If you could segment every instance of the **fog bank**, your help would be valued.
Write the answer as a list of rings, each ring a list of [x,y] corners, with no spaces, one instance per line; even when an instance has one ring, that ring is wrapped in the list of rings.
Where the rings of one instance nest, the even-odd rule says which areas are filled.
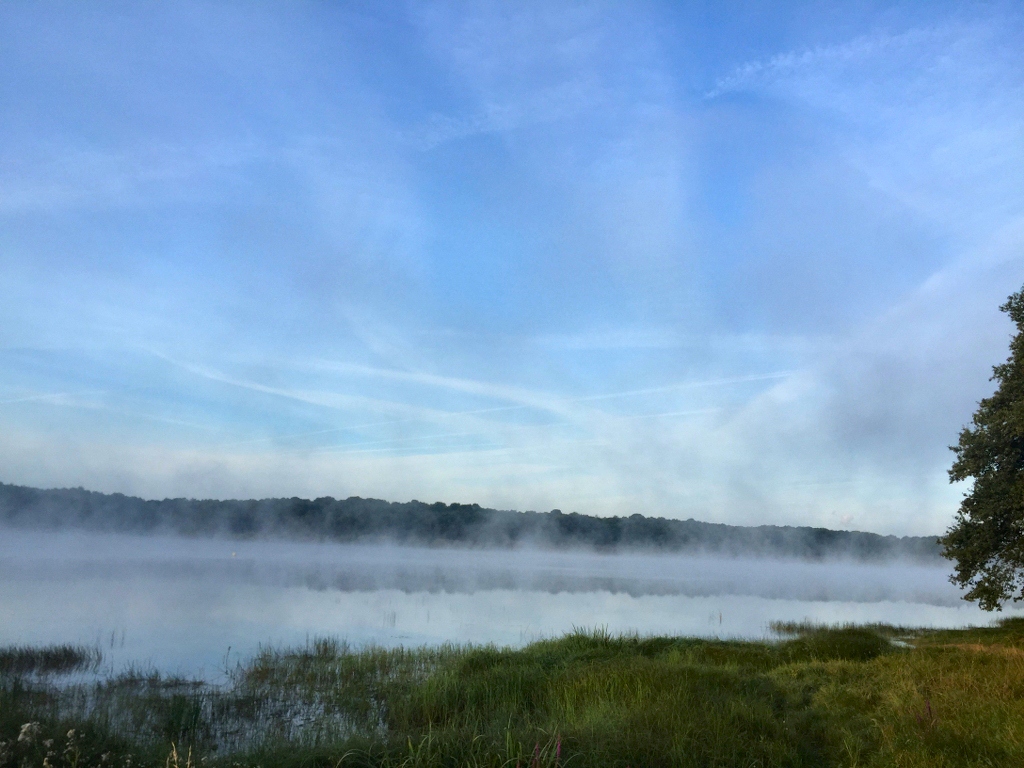
[[[833,561],[519,549],[446,549],[377,544],[350,544],[102,534],[77,531],[43,532],[0,529],[0,644],[85,643],[102,647],[106,664],[116,670],[130,664],[216,680],[233,661],[253,653],[261,645],[301,644],[312,636],[329,635],[360,645],[411,646],[447,643],[489,643],[514,646],[581,628],[603,627],[614,633],[756,638],[768,636],[771,621],[881,622],[915,626],[958,626],[988,623],[993,617],[960,600],[943,567],[921,563]]]
[[[72,532],[44,533],[7,529],[0,539],[0,578],[60,583],[98,578],[118,583],[142,577],[162,580],[201,579],[209,582],[352,592],[396,591],[470,594],[483,591],[508,590],[556,593],[610,592],[631,595],[674,595],[689,596],[744,595],[775,599],[862,602],[901,601],[951,607],[960,604],[960,592],[947,581],[948,567],[894,561],[878,564],[849,561],[812,562],[788,559],[724,557],[684,554],[606,554],[584,551],[443,549],[384,544],[335,544],[331,543],[248,541]]]
[[[326,497],[315,499],[206,500],[184,499],[147,500],[116,494],[102,494],[78,488],[44,490],[0,483],[0,522],[22,528],[56,530],[68,528],[112,532],[336,541],[393,541],[410,545],[450,545],[491,548],[537,547],[615,551],[677,552],[815,559],[842,557],[868,561],[903,558],[926,561],[940,558],[936,537],[899,537],[820,528],[768,526],[748,527],[649,517],[636,513],[621,517],[597,517],[553,510],[541,513],[488,509],[477,504],[405,502],[399,503],[353,497],[343,500]]]

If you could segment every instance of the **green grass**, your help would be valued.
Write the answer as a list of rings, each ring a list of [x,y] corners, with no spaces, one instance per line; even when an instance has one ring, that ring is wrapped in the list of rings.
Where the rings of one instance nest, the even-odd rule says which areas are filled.
[[[0,675],[0,768],[47,764],[52,768],[208,765],[298,768],[357,766],[556,766],[865,766],[1024,766],[1024,620],[1012,620],[995,627],[953,631],[928,631],[882,626],[778,625],[778,642],[735,642],[677,638],[614,637],[602,632],[578,632],[518,649],[446,646],[426,649],[353,649],[327,638],[293,650],[265,649],[234,671],[230,684],[220,688],[154,675],[126,674],[93,684],[56,685],[7,670]]]

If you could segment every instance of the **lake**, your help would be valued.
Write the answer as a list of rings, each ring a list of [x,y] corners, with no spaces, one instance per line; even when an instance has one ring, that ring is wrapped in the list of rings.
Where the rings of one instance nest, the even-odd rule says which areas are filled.
[[[827,562],[731,558],[670,554],[601,554],[575,551],[438,549],[396,546],[174,538],[0,529],[0,645],[74,642],[100,645],[108,669],[118,670],[130,665],[215,681],[225,668],[263,645],[300,644],[314,636],[333,635],[356,645],[418,645],[450,642],[516,645],[582,628],[606,628],[609,632],[740,638],[769,637],[771,621],[882,622],[913,626],[959,626],[988,623],[996,617],[960,600],[960,591],[949,584],[947,564]]]

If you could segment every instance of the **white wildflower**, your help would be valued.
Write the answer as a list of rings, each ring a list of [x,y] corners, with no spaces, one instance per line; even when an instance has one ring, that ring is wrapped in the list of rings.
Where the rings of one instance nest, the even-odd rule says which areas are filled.
[[[40,733],[41,731],[41,726],[39,722],[32,721],[22,725],[17,741],[20,743],[23,742],[31,744]]]

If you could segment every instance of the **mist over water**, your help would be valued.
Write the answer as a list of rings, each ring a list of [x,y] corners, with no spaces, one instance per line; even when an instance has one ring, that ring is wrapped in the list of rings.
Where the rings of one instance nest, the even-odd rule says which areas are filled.
[[[0,644],[81,642],[101,645],[108,665],[117,669],[129,664],[215,679],[225,667],[263,644],[298,644],[315,635],[335,635],[353,644],[412,645],[467,642],[518,645],[581,627],[650,634],[759,638],[768,635],[770,621],[883,622],[917,626],[958,626],[987,623],[994,617],[961,600],[959,591],[949,584],[946,564],[750,559],[670,554],[599,554],[586,551],[437,549],[381,545],[351,545],[72,533],[43,533],[0,528]]]

